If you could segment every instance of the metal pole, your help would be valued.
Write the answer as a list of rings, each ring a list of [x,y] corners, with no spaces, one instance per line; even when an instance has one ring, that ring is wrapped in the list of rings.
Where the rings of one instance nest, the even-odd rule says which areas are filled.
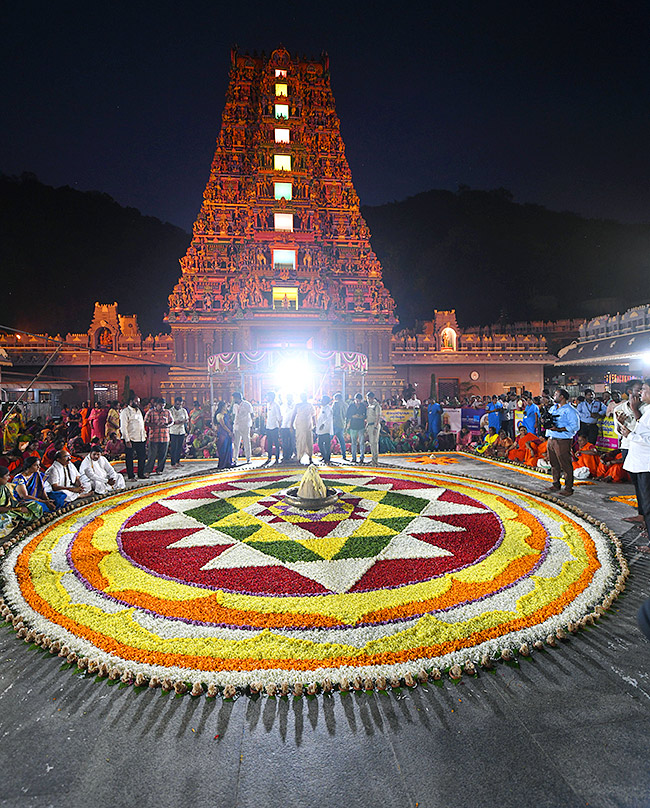
[[[210,419],[212,423],[214,411],[214,393],[213,374],[211,373],[209,374],[210,382]]]
[[[365,375],[363,372],[361,375],[361,388],[362,396],[366,397],[365,396]]]
[[[88,360],[87,383],[87,395],[89,406],[92,407],[94,401],[91,377],[91,365],[92,349],[89,348],[88,353]]]

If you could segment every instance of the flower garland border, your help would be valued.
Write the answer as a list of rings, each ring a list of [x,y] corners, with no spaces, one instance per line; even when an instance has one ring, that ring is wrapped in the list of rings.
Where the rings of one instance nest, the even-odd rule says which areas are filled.
[[[570,622],[531,644],[524,641],[517,648],[507,643],[493,654],[484,653],[478,662],[471,658],[471,648],[465,659],[441,669],[422,665],[415,671],[408,671],[402,675],[384,676],[359,675],[334,682],[329,678],[307,682],[299,681],[264,682],[258,679],[249,681],[247,685],[220,685],[147,675],[141,672],[136,673],[123,665],[111,665],[84,654],[78,654],[67,645],[29,627],[25,616],[14,611],[4,597],[0,594],[0,616],[28,646],[63,659],[62,669],[70,669],[76,674],[95,677],[96,681],[107,680],[109,684],[132,685],[138,690],[160,688],[163,695],[173,692],[178,696],[188,693],[194,697],[233,699],[240,695],[255,697],[263,693],[270,697],[297,697],[357,691],[384,691],[406,687],[411,688],[431,682],[440,685],[446,680],[456,683],[464,676],[478,676],[479,670],[492,670],[497,663],[505,663],[518,667],[517,657],[530,658],[533,652],[558,647],[558,642],[566,641],[581,630],[597,624],[625,589],[630,570],[619,538],[607,525],[573,505],[551,494],[536,492],[516,484],[506,484],[507,488],[548,501],[577,516],[595,527],[613,546],[618,569],[610,590],[593,609],[577,621]],[[45,515],[34,523],[8,536],[0,545],[0,564],[11,548],[44,525],[71,511],[100,500],[125,494],[109,492],[102,495],[96,494],[74,502],[52,514]],[[190,480],[232,470],[205,469],[182,479]],[[129,491],[164,485],[161,480],[134,485]],[[452,475],[457,478],[476,480],[472,475],[457,472]],[[393,470],[394,466],[378,464],[382,469]]]

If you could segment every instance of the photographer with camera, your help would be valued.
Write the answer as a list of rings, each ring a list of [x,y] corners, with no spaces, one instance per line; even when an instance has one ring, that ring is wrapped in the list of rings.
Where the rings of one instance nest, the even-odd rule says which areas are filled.
[[[573,492],[573,466],[571,454],[573,439],[580,427],[580,419],[576,410],[569,402],[569,395],[567,391],[560,388],[555,391],[554,398],[554,404],[542,418],[542,425],[545,429],[545,433],[548,439],[548,455],[552,470],[553,482],[551,491],[558,492],[564,496],[571,496]],[[564,489],[561,490],[561,479],[563,473],[565,478]]]

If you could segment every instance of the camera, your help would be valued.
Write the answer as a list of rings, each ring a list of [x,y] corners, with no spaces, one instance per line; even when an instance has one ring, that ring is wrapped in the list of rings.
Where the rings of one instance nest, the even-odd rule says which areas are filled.
[[[557,429],[558,415],[551,413],[547,410],[543,410],[540,414],[540,421],[541,427],[545,430],[552,430]]]

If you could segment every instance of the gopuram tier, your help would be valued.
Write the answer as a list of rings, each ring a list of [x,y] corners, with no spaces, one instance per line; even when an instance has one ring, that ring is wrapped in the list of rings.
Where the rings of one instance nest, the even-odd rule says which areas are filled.
[[[168,322],[172,331],[176,362],[164,387],[166,392],[205,397],[208,386],[207,357],[227,352],[330,351],[366,353],[369,367],[365,382],[366,389],[378,387],[383,396],[399,386],[391,359],[391,332],[396,322],[394,301],[382,281],[382,268],[370,244],[370,232],[362,215],[346,157],[330,83],[328,57],[305,61],[280,48],[267,57],[249,56],[233,51],[228,91],[210,174],[187,253],[181,260],[181,276],[169,298]],[[259,370],[240,368],[238,373],[224,373],[215,378],[215,392],[224,396],[244,382],[246,395],[258,398],[270,382]],[[350,377],[347,382],[353,389],[361,388],[361,378]]]

